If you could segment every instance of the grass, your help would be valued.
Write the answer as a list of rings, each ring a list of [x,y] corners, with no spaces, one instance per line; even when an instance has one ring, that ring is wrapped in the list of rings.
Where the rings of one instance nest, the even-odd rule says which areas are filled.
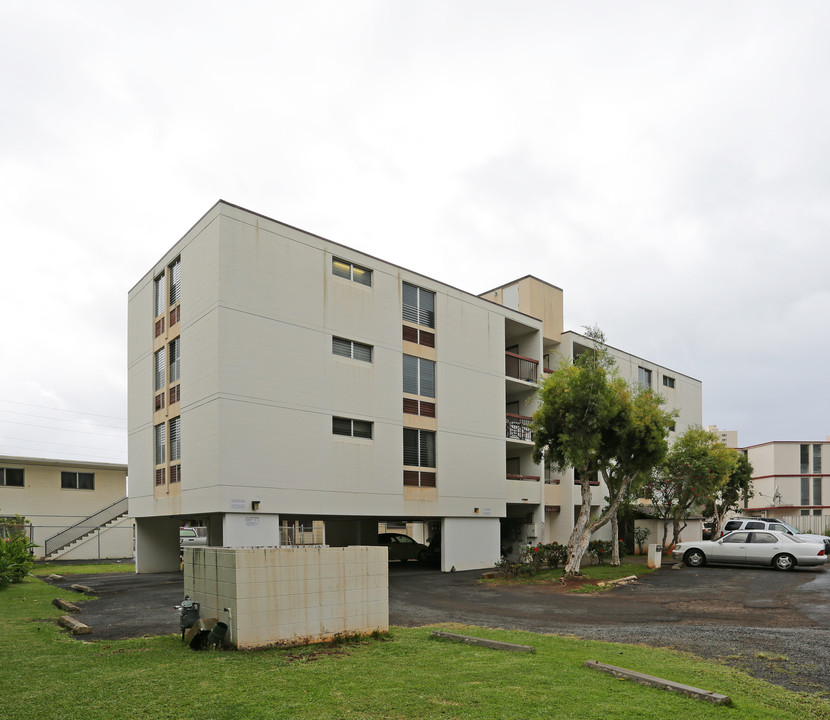
[[[133,561],[120,563],[88,563],[84,564],[68,563],[36,563],[30,574],[37,576],[47,576],[51,574],[67,575],[72,574],[122,573],[129,572],[135,572],[135,565]]]
[[[390,637],[336,645],[251,652],[192,652],[175,635],[122,641],[81,642],[64,634],[51,621],[61,613],[50,604],[56,590],[36,578],[0,591],[0,634],[4,656],[0,682],[4,720],[110,720],[115,717],[131,720],[238,720],[368,718],[423,718],[587,720],[682,718],[686,720],[796,720],[830,718],[830,703],[818,697],[786,691],[723,665],[672,651],[520,632],[452,626],[452,631],[537,647],[536,654],[502,652],[432,639],[429,628],[393,628]],[[721,707],[628,682],[582,667],[589,658],[730,695],[735,707]]]

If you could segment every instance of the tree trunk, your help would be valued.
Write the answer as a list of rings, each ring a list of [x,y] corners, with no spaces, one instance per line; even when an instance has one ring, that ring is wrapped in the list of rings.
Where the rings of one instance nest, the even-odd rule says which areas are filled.
[[[611,566],[619,567],[621,563],[619,552],[619,525],[617,513],[615,511],[610,520],[611,524],[612,546],[612,553]]]
[[[616,520],[616,515],[622,499],[631,483],[631,478],[623,478],[617,491],[610,500],[607,510],[602,516],[589,526],[588,521],[590,517],[591,495],[590,479],[585,471],[581,483],[581,494],[582,504],[580,508],[580,512],[568,542],[568,559],[565,569],[565,576],[579,575],[582,560],[589,544],[591,534],[611,520]]]
[[[574,576],[580,574],[581,562],[590,540],[590,534],[586,527],[590,516],[591,492],[589,476],[587,472],[583,472],[581,483],[581,505],[579,514],[568,542],[568,558],[565,568],[565,576]]]

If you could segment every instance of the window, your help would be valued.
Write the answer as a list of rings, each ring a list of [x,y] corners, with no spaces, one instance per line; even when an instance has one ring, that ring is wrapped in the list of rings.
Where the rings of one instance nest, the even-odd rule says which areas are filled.
[[[171,465],[170,470],[170,484],[181,482],[181,465]]]
[[[435,333],[405,325],[402,328],[402,337],[404,341],[411,342],[427,347],[435,347]]]
[[[371,363],[373,356],[373,347],[365,344],[336,337],[332,337],[332,350],[333,354],[341,356]]]
[[[160,393],[155,396],[155,410],[157,411],[163,409],[165,406],[165,397],[164,393]]]
[[[362,267],[341,259],[332,258],[332,272],[336,276],[351,280],[356,283],[367,286],[372,286],[372,270]]]
[[[675,378],[669,376],[663,375],[663,386],[673,389],[675,388]]]
[[[166,459],[166,451],[165,453],[166,443],[165,425],[164,423],[155,426],[155,464],[157,465],[165,463]]]
[[[435,362],[409,355],[403,355],[403,392],[434,398],[435,394]]]
[[[165,475],[166,471],[165,468],[158,468],[155,472],[155,485],[165,485]]]
[[[404,282],[402,289],[402,320],[432,328],[435,328],[435,314],[434,310],[435,300],[435,293]]]
[[[164,333],[165,327],[165,318],[161,318],[156,321],[155,326],[154,337],[158,337]]]
[[[175,338],[169,345],[169,380],[171,384],[180,379],[180,338]]]
[[[722,543],[746,543],[748,539],[749,532],[732,532],[732,533],[723,537]]]
[[[161,348],[154,354],[155,376],[155,382],[154,387],[156,391],[163,389],[165,385],[165,349]]]
[[[638,382],[642,387],[651,388],[652,370],[642,367],[638,367]]]
[[[818,477],[813,477],[813,490],[812,505],[816,506],[818,505],[822,505],[822,478]]]
[[[332,417],[332,434],[360,438],[372,439],[373,435],[373,423],[369,421],[354,420],[349,418]]]
[[[807,444],[800,444],[800,472],[803,474],[809,473],[809,452],[810,446]]]
[[[403,454],[404,465],[418,467],[436,467],[436,432],[407,428],[403,428],[404,441]]]
[[[24,487],[24,469],[6,468],[0,468],[0,486],[13,487]]]
[[[777,537],[769,533],[763,532],[752,532],[751,542],[758,544],[775,544],[779,541]]]
[[[164,272],[154,280],[154,318],[164,313],[166,306],[165,288],[166,286]]]
[[[822,448],[821,445],[815,444],[813,446],[813,473],[817,474],[822,472],[822,459],[821,452]],[[820,504],[815,502],[814,502],[814,504]]]
[[[171,328],[180,321],[181,308],[180,304],[170,311],[169,316],[169,324]]]
[[[801,477],[801,505],[810,505],[810,477]]]
[[[64,489],[79,489],[94,490],[94,473],[70,472],[63,471],[61,474],[61,487]]]
[[[432,418],[436,417],[436,407],[435,403],[407,398],[403,398],[403,413],[406,414],[418,415]]]
[[[180,297],[181,284],[180,271],[180,258],[178,258],[169,266],[170,274],[170,305],[172,305],[179,301]]]
[[[170,456],[171,462],[181,460],[180,424],[180,417],[175,417],[169,421],[169,434]],[[171,482],[173,482],[172,475],[171,476]]]
[[[172,405],[176,403],[180,402],[180,385],[177,385],[169,389],[169,404]]]

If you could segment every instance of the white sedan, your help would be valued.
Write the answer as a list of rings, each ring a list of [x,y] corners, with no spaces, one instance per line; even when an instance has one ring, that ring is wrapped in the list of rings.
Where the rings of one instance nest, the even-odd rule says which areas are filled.
[[[796,565],[807,566],[825,565],[827,557],[823,543],[805,541],[798,537],[775,531],[765,530],[732,532],[715,541],[679,542],[671,552],[674,557],[682,560],[687,566],[698,567],[708,563],[740,564],[772,566],[779,570],[792,570]]]

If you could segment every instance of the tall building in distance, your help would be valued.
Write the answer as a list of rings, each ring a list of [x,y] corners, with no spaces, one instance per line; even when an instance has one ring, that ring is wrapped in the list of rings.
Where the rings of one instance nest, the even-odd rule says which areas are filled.
[[[571,471],[552,472],[533,462],[530,418],[537,406],[536,390],[546,371],[586,349],[588,340],[563,328],[563,290],[530,275],[477,296],[220,200],[129,292],[129,509],[136,522],[137,570],[144,573],[178,568],[178,527],[186,522],[207,526],[208,543],[223,546],[274,546],[307,535],[332,546],[378,543],[378,525],[422,525],[431,537],[439,535],[442,570],[491,567],[503,549],[531,542],[567,541],[581,499]],[[700,381],[611,347],[623,378],[656,388],[678,412],[676,432],[701,422],[702,392]],[[604,488],[596,484],[593,502],[597,511],[604,503]]]

